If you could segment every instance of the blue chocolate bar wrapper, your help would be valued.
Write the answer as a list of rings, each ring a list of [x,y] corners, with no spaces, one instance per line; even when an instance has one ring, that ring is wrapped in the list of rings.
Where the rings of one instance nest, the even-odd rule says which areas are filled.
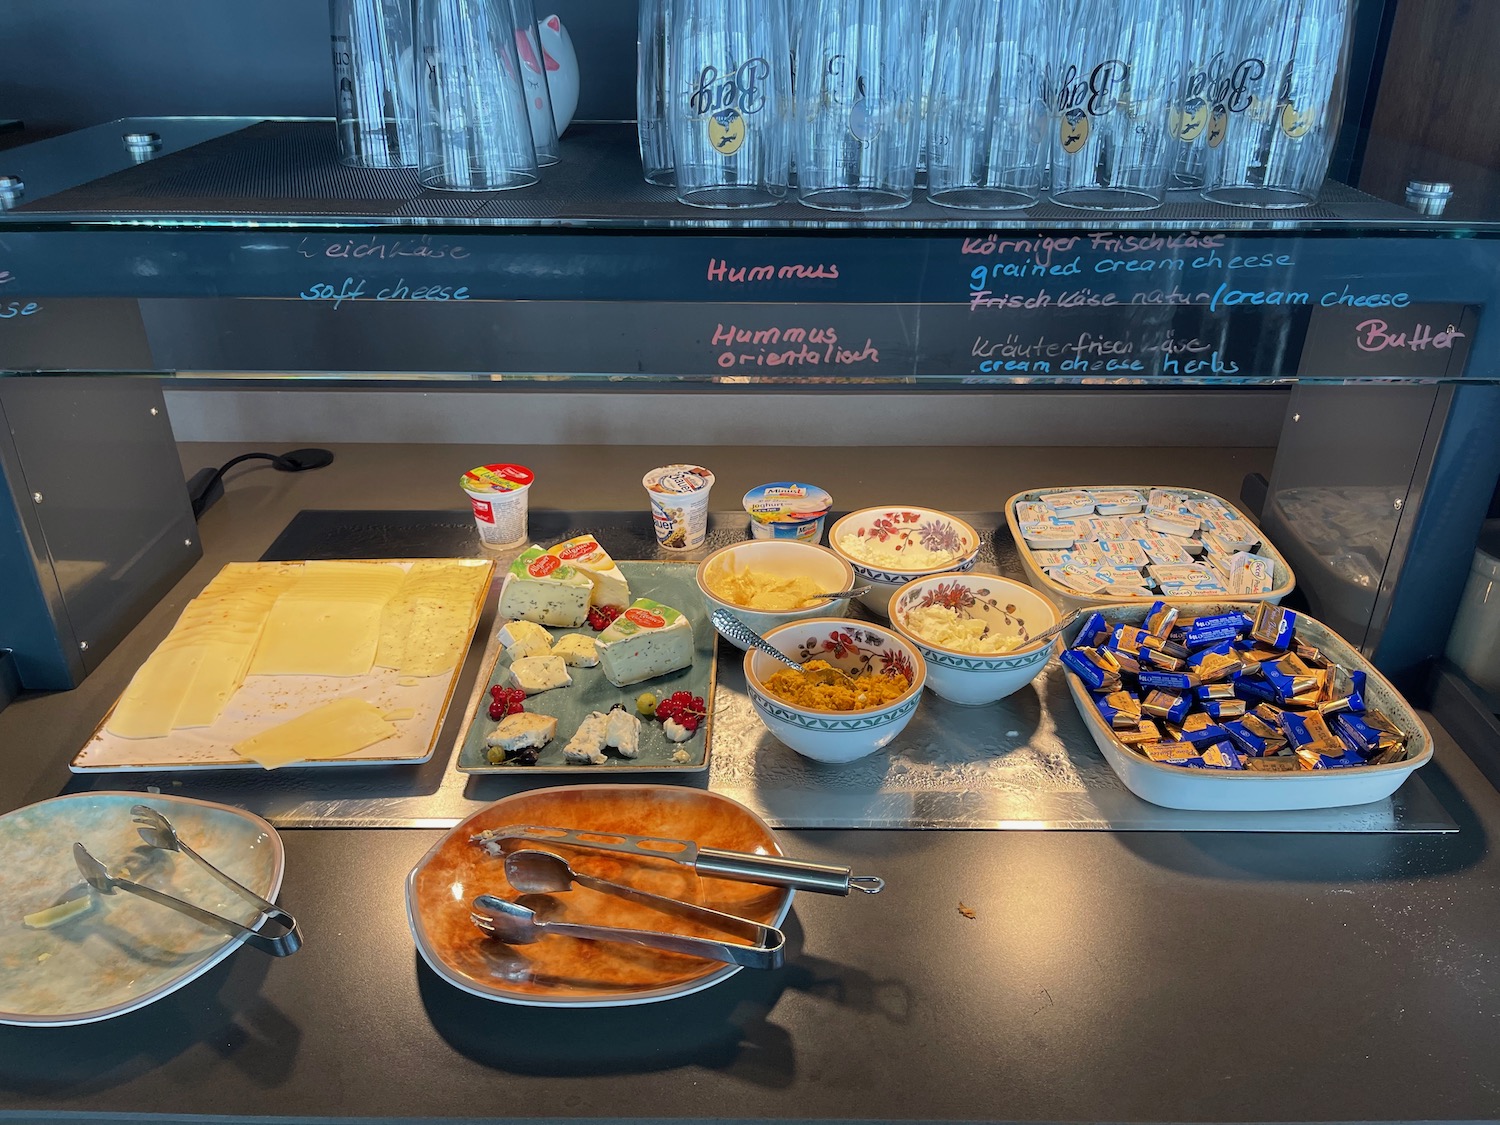
[[[1239,753],[1226,742],[1222,742],[1205,750],[1202,756],[1170,764],[1194,769],[1244,770],[1245,766]]]
[[[1196,731],[1190,731],[1184,730],[1182,734],[1182,740],[1191,742],[1195,744],[1211,743],[1224,741],[1228,736],[1228,732],[1223,725],[1211,725]]]
[[[1195,685],[1195,678],[1184,672],[1173,672],[1143,668],[1137,676],[1141,689],[1159,689],[1174,692],[1190,691]]]
[[[1341,713],[1334,716],[1331,727],[1344,743],[1366,758],[1372,757],[1379,752],[1380,731],[1366,722],[1361,716],[1349,713]]]
[[[1266,680],[1243,676],[1234,682],[1236,694],[1241,698],[1248,701],[1259,702],[1281,703],[1282,699]]]
[[[1221,725],[1222,729],[1237,748],[1245,753],[1255,757],[1263,757],[1271,743],[1250,731],[1241,722],[1228,722]]]
[[[1249,621],[1242,613],[1235,612],[1199,618],[1184,632],[1184,643],[1190,648],[1195,649],[1204,645],[1235,639],[1251,625]]]
[[[1111,630],[1100,612],[1096,612],[1090,614],[1084,621],[1077,635],[1075,646],[1080,647],[1096,647],[1109,637]]]
[[[1107,681],[1106,672],[1074,649],[1063,650],[1060,661],[1070,670],[1077,674],[1084,683],[1095,691],[1102,689]]]

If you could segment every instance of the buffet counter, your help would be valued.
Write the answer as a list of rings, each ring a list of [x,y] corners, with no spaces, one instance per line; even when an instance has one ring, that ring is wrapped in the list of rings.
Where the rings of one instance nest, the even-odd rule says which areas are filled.
[[[282,962],[241,951],[179,991],[135,1013],[77,1028],[0,1028],[0,1120],[706,1120],[1285,1121],[1500,1118],[1500,1088],[1486,1078],[1500,1049],[1500,970],[1494,959],[1500,869],[1486,838],[1500,827],[1500,796],[1428,716],[1437,750],[1421,778],[1458,827],[1456,834],[800,830],[781,833],[787,852],[883,876],[885,892],[848,900],[801,894],[786,922],[788,963],[774,972],[743,972],[707,991],[660,1004],[580,1011],[495,1004],[451,988],[419,959],[406,925],[402,880],[442,833],[432,829],[285,829],[286,878],[279,900],[302,919],[305,948]],[[641,472],[668,460],[699,458],[719,475],[713,508],[733,509],[743,488],[788,475],[827,487],[840,509],[891,502],[994,513],[1016,491],[1089,479],[1162,480],[1236,497],[1243,474],[1270,470],[1271,450],[611,448],[505,448],[537,473],[532,509],[639,511]],[[348,445],[329,469],[292,475],[241,469],[200,523],[204,558],[77,691],[23,698],[0,714],[0,812],[53,796],[69,785],[68,761],[183,607],[227,561],[258,559],[297,512],[309,509],[435,510],[462,507],[456,474],[496,453],[485,447]],[[187,472],[243,452],[238,447],[183,445]]]

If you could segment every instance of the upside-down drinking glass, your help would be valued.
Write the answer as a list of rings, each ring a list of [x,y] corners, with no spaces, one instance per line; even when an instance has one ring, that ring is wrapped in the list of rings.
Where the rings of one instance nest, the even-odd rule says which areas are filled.
[[[537,181],[537,160],[521,75],[510,0],[417,0],[420,182],[426,187],[453,190],[497,190],[527,186]]]
[[[920,141],[921,61],[921,0],[807,0],[797,43],[798,74],[795,131],[799,200],[805,205],[826,209],[864,211],[903,207],[911,201]]]
[[[1231,7],[1230,41],[1234,62],[1215,95],[1210,123],[1204,197],[1214,202],[1241,206],[1282,208],[1310,205],[1318,198],[1342,119],[1352,27],[1352,0],[1237,0]]]
[[[532,134],[533,145],[538,166],[545,167],[559,163],[560,153],[555,117],[547,81],[545,65],[533,0],[510,0],[515,43],[520,65],[520,73]]]
[[[674,167],[668,111],[668,56],[673,0],[640,0],[639,10],[636,100],[638,137],[644,178],[649,183],[660,186],[672,186]]]
[[[1236,0],[1187,0],[1185,48],[1181,84],[1169,112],[1169,130],[1175,152],[1172,181],[1174,187],[1202,188],[1208,151],[1209,125],[1212,114],[1212,92],[1221,86],[1231,65],[1227,40],[1231,8]]]
[[[341,162],[349,165],[372,168],[412,166],[417,164],[416,99],[414,87],[412,11],[408,0],[330,0],[331,40],[336,90],[336,123]]]
[[[993,209],[1025,207],[1037,202],[1043,193],[1048,115],[1042,76],[1050,48],[1045,0],[944,0],[930,96],[927,138],[928,195],[933,203],[956,208]]]
[[[1063,0],[1051,87],[1051,199],[1064,206],[1111,211],[1147,210],[1162,204],[1175,158],[1168,133],[1170,103],[1180,84],[1184,39],[1184,0]]]
[[[669,56],[670,115],[677,196],[684,203],[702,207],[729,208],[768,206],[783,200],[787,189],[790,151],[789,124],[791,84],[786,0],[674,0]]]

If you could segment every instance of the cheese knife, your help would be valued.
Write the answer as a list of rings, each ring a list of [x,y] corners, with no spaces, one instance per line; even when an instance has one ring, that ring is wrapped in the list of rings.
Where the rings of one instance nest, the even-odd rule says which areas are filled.
[[[869,895],[881,892],[885,881],[877,876],[855,876],[849,867],[702,847],[691,841],[547,826],[513,825],[481,832],[472,841],[497,858],[523,843],[536,842],[666,860],[688,867],[700,875],[844,896],[856,889]]]

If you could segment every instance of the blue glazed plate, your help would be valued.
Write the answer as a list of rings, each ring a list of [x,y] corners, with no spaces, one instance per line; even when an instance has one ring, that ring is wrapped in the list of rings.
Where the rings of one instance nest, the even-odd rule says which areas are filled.
[[[220,869],[272,902],[282,883],[284,856],[280,838],[265,820],[241,810],[187,798],[155,794],[98,792],[66,795],[0,816],[0,984],[0,1025],[73,1025],[100,1021],[138,1009],[181,988],[230,955],[242,943],[169,909],[124,892],[103,896],[87,889],[74,862],[71,845],[77,840],[112,871],[249,925],[258,917],[255,907],[234,895],[186,856],[144,846],[131,820],[130,806],[146,803],[166,816],[188,844]],[[93,908],[51,929],[32,929],[23,924],[23,917],[81,893],[94,897]]]
[[[618,565],[630,585],[632,598],[648,597],[678,610],[692,622],[695,658],[691,667],[634,685],[617,688],[606,679],[601,668],[569,668],[573,685],[540,693],[527,699],[526,710],[558,719],[557,736],[540,751],[537,765],[491,764],[484,739],[498,726],[487,714],[489,685],[505,682],[510,657],[502,650],[488,670],[475,706],[469,715],[456,767],[464,773],[547,774],[607,774],[649,772],[701,772],[707,768],[714,702],[716,634],[696,582],[696,564],[687,562],[619,561]],[[619,702],[634,712],[637,695],[648,690],[661,697],[683,689],[704,699],[708,717],[691,739],[679,744],[666,739],[660,723],[642,718],[639,757],[630,760],[608,750],[606,764],[569,763],[563,760],[563,748],[584,718],[592,711],[606,711]],[[547,628],[555,639],[571,633],[598,637],[588,625],[573,628]],[[688,761],[674,761],[677,750],[685,751]],[[497,620],[496,631],[509,622]]]

